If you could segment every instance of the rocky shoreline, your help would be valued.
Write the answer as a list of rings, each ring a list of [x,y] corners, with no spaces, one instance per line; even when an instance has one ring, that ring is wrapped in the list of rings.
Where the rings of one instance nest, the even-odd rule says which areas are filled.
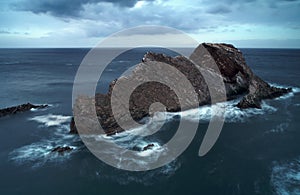
[[[10,107],[2,109],[0,109],[0,117],[2,117],[15,114],[18,113],[19,113],[31,110],[32,109],[40,109],[48,107],[48,105],[36,105],[29,103],[25,103],[27,104],[23,104],[16,106]]]
[[[118,78],[118,82],[124,82],[133,81],[136,77],[137,73],[144,71],[148,67],[165,63],[179,70],[189,81],[197,93],[199,103],[195,104],[180,105],[179,100],[175,93],[167,86],[157,82],[148,82],[136,88],[130,96],[129,106],[130,114],[135,121],[139,121],[145,117],[150,116],[149,109],[151,104],[155,102],[159,102],[165,105],[167,112],[174,112],[186,110],[211,103],[210,90],[214,90],[226,94],[226,99],[217,99],[219,102],[233,99],[243,96],[242,100],[236,105],[239,109],[256,108],[261,108],[261,100],[275,98],[285,94],[291,92],[292,88],[279,88],[271,86],[253,73],[246,63],[241,51],[229,44],[217,44],[203,43],[196,48],[189,58],[181,56],[173,57],[150,52],[146,53],[141,63],[136,66],[130,75]],[[115,113],[113,116],[111,105],[112,90],[116,82],[116,80],[111,83],[107,94],[96,94],[94,98],[83,97],[77,99],[73,109],[76,113],[80,113],[81,118],[77,118],[76,121],[85,120],[84,118],[92,118],[91,113],[92,113],[90,105],[96,104],[96,112],[100,123],[107,135],[112,135],[118,132],[125,131],[118,124],[116,119],[126,121],[121,113]],[[204,77],[208,75],[213,79],[220,78],[224,83],[224,89],[217,85],[208,87]],[[73,117],[70,124],[70,133],[78,133]],[[216,70],[210,66],[209,60],[213,59],[219,70]],[[190,99],[192,94],[188,91],[183,95],[188,103]],[[167,75],[163,78],[167,81],[170,79]],[[179,81],[175,84],[181,85]],[[120,103],[120,107],[125,106]],[[123,94],[117,94],[121,97]],[[96,124],[89,124],[93,126]]]

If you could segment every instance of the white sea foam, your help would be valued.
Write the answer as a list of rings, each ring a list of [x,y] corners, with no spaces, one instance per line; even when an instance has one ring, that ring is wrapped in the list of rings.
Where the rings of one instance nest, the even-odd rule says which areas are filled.
[[[25,164],[29,163],[31,164],[33,168],[39,167],[43,165],[48,162],[61,162],[69,158],[72,151],[70,152],[66,152],[62,154],[51,152],[55,147],[60,146],[64,147],[67,146],[71,147],[74,151],[77,147],[69,144],[70,141],[66,141],[66,139],[62,139],[66,143],[62,143],[63,141],[58,142],[54,139],[49,139],[51,140],[42,140],[16,149],[12,151],[9,155],[11,160],[17,163],[18,164]]]
[[[101,142],[104,144],[99,152],[109,156],[114,159],[114,162],[117,162],[117,167],[122,167],[122,162],[130,163],[134,164],[139,169],[143,167],[146,167],[149,163],[154,162],[162,155],[165,155],[168,150],[166,147],[162,146],[162,143],[158,140],[154,138],[152,139],[138,135],[137,132],[141,131],[145,132],[149,131],[151,132],[155,125],[153,126],[149,124],[146,124],[140,127],[134,129],[119,133],[115,135],[111,136],[100,135],[94,136],[89,135],[85,136],[86,135],[81,135],[88,139],[95,139],[96,142]],[[117,149],[108,145],[105,148],[105,143],[109,144],[113,143],[126,150],[126,149],[136,151],[135,156],[137,158],[128,157],[119,153]],[[146,146],[150,146],[148,148],[144,150]],[[170,167],[167,169],[171,169]],[[168,171],[163,171],[166,172]]]
[[[159,157],[161,152],[164,152],[164,148],[160,146],[160,144],[156,142],[152,142],[147,144],[142,145],[138,145],[138,147],[143,148],[147,146],[149,144],[153,144],[154,146],[149,148],[149,149],[142,151],[139,152],[138,155],[143,156],[155,156],[157,158]]]
[[[239,122],[243,122],[252,117],[257,115],[261,115],[276,112],[277,109],[269,105],[263,101],[262,104],[262,109],[251,108],[247,109],[240,109],[235,105],[240,101],[238,100],[233,100],[235,101],[231,101],[219,103],[217,105],[225,109],[224,115],[225,121],[226,122],[230,123]],[[186,120],[195,121],[205,122],[209,122],[211,119],[214,107],[210,106],[203,106],[198,108],[175,113],[168,113],[169,116],[179,116]]]
[[[265,101],[262,101],[262,109],[251,108],[247,109],[240,109],[236,106],[240,100],[231,100],[233,101],[229,101],[216,104],[225,109],[224,118],[225,116],[225,122],[233,123],[234,122],[243,122],[252,117],[258,115],[268,114],[273,113],[277,111],[277,108],[267,104]],[[172,113],[167,113],[168,116],[179,116],[187,120],[196,121],[201,120],[200,121],[209,122],[212,116],[212,109],[213,107],[209,105],[205,105],[207,106],[202,106],[198,108],[194,109],[187,110],[182,112]],[[293,97],[296,93],[300,93],[300,88],[296,87],[286,86],[270,83],[271,86],[285,88],[292,88],[292,92],[289,93],[279,97],[275,99],[277,100],[282,100]]]
[[[287,195],[292,194],[300,194],[300,187],[299,189],[300,183],[300,157],[298,158],[284,162],[276,162],[278,161],[273,162],[271,178],[271,183],[273,186],[277,194]]]
[[[30,163],[33,168],[41,166],[48,162],[61,162],[71,157],[69,156],[79,147],[75,145],[79,141],[79,137],[75,135],[69,134],[69,123],[71,116],[67,116],[59,115],[48,114],[48,115],[37,116],[30,119],[37,122],[41,124],[45,127],[55,127],[55,130],[51,136],[47,139],[43,139],[28,145],[23,146],[12,151],[9,155],[11,160],[19,164],[25,164]],[[58,153],[51,152],[54,148],[59,146],[62,147],[68,146],[74,149],[70,152],[66,152],[62,155]]]
[[[55,106],[51,104],[47,104],[47,106],[43,108],[32,108],[29,110],[33,112],[40,111],[44,111],[51,107]],[[36,105],[40,105],[41,106],[45,104],[33,104]]]
[[[59,126],[70,121],[71,117],[72,116],[68,116],[58,115],[49,114],[47,115],[35,116],[35,117],[28,119],[34,121],[35,121],[44,125],[47,127],[54,126]]]
[[[282,96],[275,98],[275,100],[281,100],[290,98],[294,96],[295,94],[300,93],[300,88],[298,87],[289,86],[285,85],[281,85],[274,83],[268,83],[272,86],[280,88],[292,88],[292,92],[286,94]]]

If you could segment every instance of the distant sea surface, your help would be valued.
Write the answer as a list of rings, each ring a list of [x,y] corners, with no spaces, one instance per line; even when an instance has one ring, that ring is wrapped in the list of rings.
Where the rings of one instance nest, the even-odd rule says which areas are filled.
[[[209,106],[200,107],[200,115],[196,116],[192,110],[181,113],[185,120],[191,122],[200,120],[198,132],[192,143],[185,152],[174,161],[169,164],[157,169],[145,172],[130,172],[114,168],[102,162],[90,153],[81,142],[78,136],[68,134],[69,128],[69,122],[72,115],[72,93],[73,81],[77,70],[84,56],[88,53],[89,49],[0,49],[0,109],[28,102],[35,104],[49,104],[48,108],[37,110],[33,110],[11,116],[0,118],[0,194],[145,194],[244,194],[300,194],[300,68],[300,50],[294,49],[241,49],[248,64],[256,74],[269,83],[276,86],[293,87],[293,92],[279,98],[271,100],[264,100],[262,110],[255,109],[241,110],[234,107],[238,100],[223,103],[226,107],[226,121],[218,141],[209,153],[203,157],[198,157],[198,151],[210,118]],[[140,61],[147,49],[141,48],[130,51],[114,60],[101,78],[97,90],[101,92],[105,92],[110,81],[116,78],[123,72]],[[113,138],[121,144],[146,145],[150,140],[137,139],[125,133]],[[50,153],[54,147],[66,145],[73,147],[73,151],[64,155]],[[172,120],[164,127],[161,134],[172,134],[175,127]],[[157,135],[151,142],[155,142],[158,147],[163,144],[163,139]],[[153,52],[164,52],[174,56],[172,52],[152,47]]]

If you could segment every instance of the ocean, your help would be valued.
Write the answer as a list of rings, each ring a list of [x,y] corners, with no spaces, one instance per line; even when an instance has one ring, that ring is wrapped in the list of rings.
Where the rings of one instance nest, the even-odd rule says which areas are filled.
[[[0,194],[140,194],[239,194],[248,195],[257,194],[300,194],[300,49],[241,49],[248,64],[257,75],[274,86],[293,87],[293,92],[281,97],[271,100],[265,100],[261,110],[255,109],[239,110],[234,106],[238,100],[223,103],[226,108],[226,120],[220,136],[213,148],[203,157],[198,156],[199,147],[210,118],[210,106],[199,107],[200,115],[195,115],[195,110],[185,111],[179,114],[188,122],[200,121],[197,133],[190,146],[174,161],[160,168],[153,170],[141,172],[133,172],[121,170],[110,166],[97,159],[82,143],[77,135],[69,135],[69,124],[72,114],[72,91],[75,74],[82,60],[89,50],[85,48],[77,49],[0,49],[0,108],[7,107],[29,102],[36,104],[49,104],[48,108],[30,111],[0,118]],[[101,78],[97,89],[100,93],[107,91],[109,82],[140,61],[147,49],[141,48],[130,51],[114,60]],[[163,127],[161,135],[153,138],[157,146],[162,145],[165,138],[173,134],[177,124],[170,114],[170,119]],[[147,144],[148,140],[135,138],[126,133],[122,133],[112,138],[120,144]],[[73,147],[72,151],[63,155],[51,153],[53,147],[65,145]],[[156,48],[152,50],[156,52],[164,52],[170,55],[176,55],[169,51]]]

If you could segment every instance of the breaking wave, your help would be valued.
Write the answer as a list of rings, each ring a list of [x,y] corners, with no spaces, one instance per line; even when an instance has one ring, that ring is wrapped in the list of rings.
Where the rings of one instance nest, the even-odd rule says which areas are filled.
[[[49,115],[36,116],[32,118],[28,119],[34,121],[35,121],[41,124],[42,124],[47,127],[54,126],[59,126],[70,121],[71,117],[72,116],[67,116],[59,115],[47,114]]]
[[[294,96],[295,94],[300,93],[300,88],[298,87],[294,87],[285,85],[281,85],[273,83],[270,83],[270,85],[275,87],[282,88],[292,88],[292,91],[291,92],[277,98],[274,99],[277,100],[282,100],[290,98]]]
[[[32,168],[39,167],[43,165],[48,162],[56,162],[54,163],[62,162],[70,158],[70,155],[79,148],[82,147],[79,137],[74,135],[69,134],[69,128],[70,116],[48,114],[48,115],[35,116],[35,117],[28,119],[34,121],[35,121],[41,124],[40,126],[47,128],[50,127],[54,127],[55,130],[51,137],[47,139],[43,139],[37,142],[27,145],[23,146],[12,151],[9,155],[10,160],[18,164],[31,164]],[[69,146],[73,151],[62,153],[52,152],[53,149],[58,146],[62,147]]]
[[[225,109],[224,118],[225,118],[225,122],[229,123],[244,122],[248,120],[252,117],[259,115],[268,114],[276,112],[277,110],[276,108],[269,105],[265,102],[262,102],[262,109],[251,108],[247,109],[240,109],[235,105],[240,101],[238,100],[234,100],[232,101],[231,101],[219,103],[217,105]],[[175,113],[167,113],[168,115],[172,117],[179,116],[187,120],[193,121],[208,122],[210,121],[212,116],[213,108],[212,106],[203,106],[198,108]]]
[[[244,122],[248,120],[252,117],[259,115],[269,114],[273,113],[277,111],[277,108],[274,107],[266,103],[266,101],[262,101],[262,109],[251,108],[245,109],[240,109],[236,106],[240,100],[241,99],[237,99],[235,100],[219,103],[217,103],[217,105],[225,109],[224,118],[225,116],[225,122],[230,123],[240,122]],[[180,112],[172,113],[167,113],[168,118],[174,117],[175,116],[179,116],[187,120],[194,121],[207,122],[211,119],[212,115],[212,106],[208,105],[204,106],[201,106],[201,107]],[[293,97],[295,94],[300,93],[300,88],[296,87],[277,85],[279,84],[271,84],[272,86],[286,88],[290,87],[292,88],[292,92],[274,99],[277,100],[282,100]]]

